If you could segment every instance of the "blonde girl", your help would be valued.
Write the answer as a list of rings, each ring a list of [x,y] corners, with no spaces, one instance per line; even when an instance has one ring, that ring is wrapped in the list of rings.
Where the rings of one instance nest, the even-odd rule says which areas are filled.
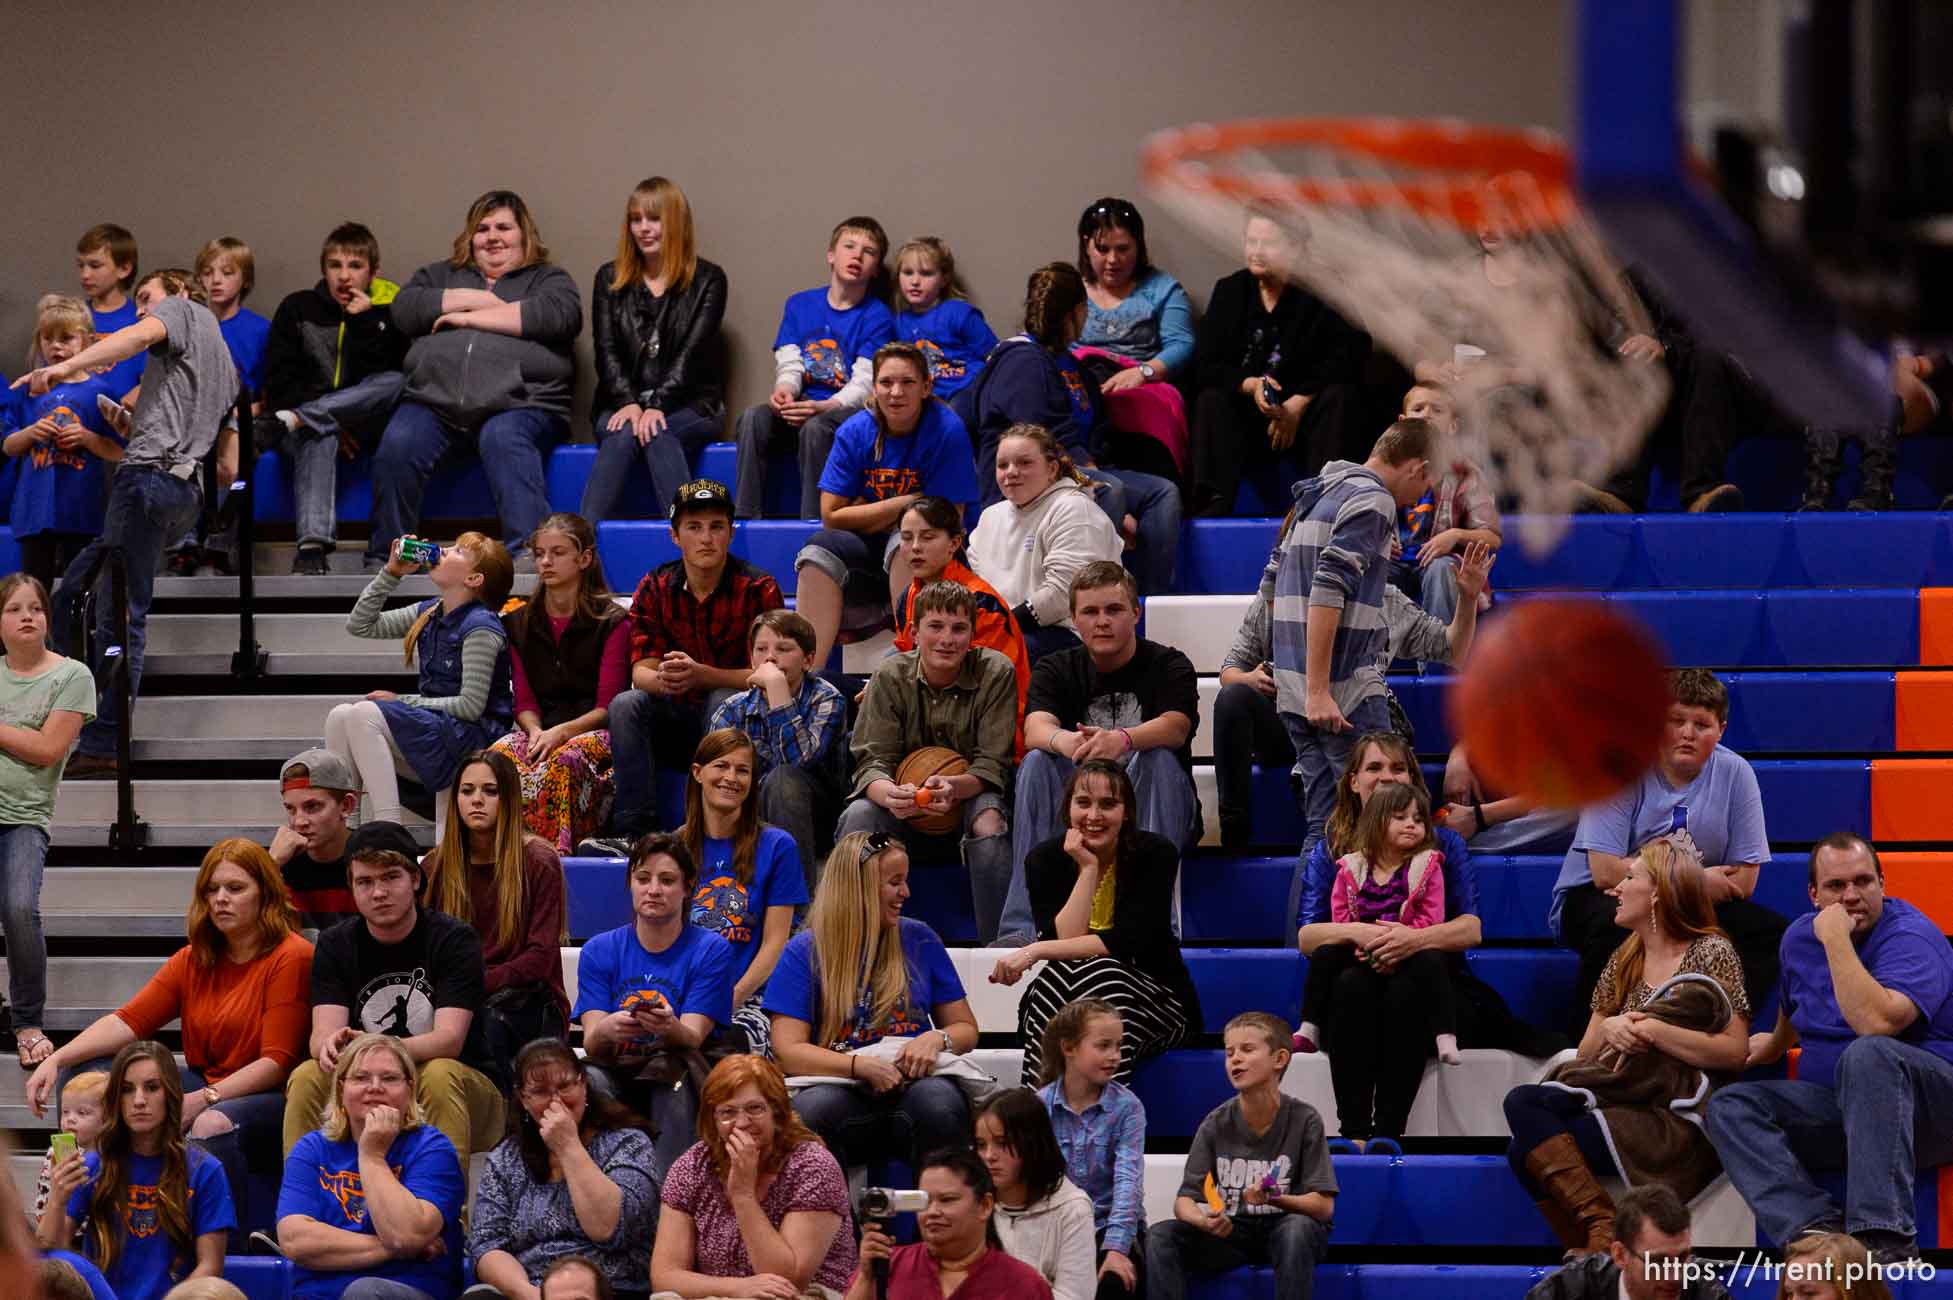
[[[928,359],[935,393],[946,402],[975,380],[998,340],[979,309],[966,301],[957,279],[954,258],[946,242],[935,236],[921,236],[900,246],[892,260],[897,288],[895,307],[896,339],[915,345]]]

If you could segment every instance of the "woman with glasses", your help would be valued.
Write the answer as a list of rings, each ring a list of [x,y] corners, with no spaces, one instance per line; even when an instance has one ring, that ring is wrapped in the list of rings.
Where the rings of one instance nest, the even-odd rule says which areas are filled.
[[[970,1105],[956,1080],[935,1074],[940,1059],[973,1050],[979,1031],[961,982],[940,938],[927,924],[901,915],[908,891],[909,855],[900,841],[886,832],[856,832],[842,837],[826,862],[805,929],[789,941],[767,987],[763,1005],[772,1017],[773,1056],[789,1076],[822,1076],[834,1080],[806,1088],[794,1098],[800,1117],[851,1167],[883,1154],[911,1161],[941,1146],[967,1144],[971,1133]]]
[[[293,1294],[304,1297],[339,1297],[343,1300],[451,1300],[460,1289],[461,1216],[468,1189],[454,1146],[440,1130],[425,1122],[416,1099],[417,1069],[400,1038],[365,1033],[346,1045],[334,1072],[323,1125],[298,1141],[287,1159],[277,1205],[278,1247],[296,1267]]]
[[[651,1141],[628,1110],[599,1093],[593,1096],[583,1062],[559,1039],[540,1038],[526,1045],[514,1059],[516,1106],[509,1111],[513,1131],[491,1154],[475,1192],[468,1244],[477,1277],[511,1300],[539,1300],[541,1279],[557,1259],[578,1255],[597,1267],[618,1297],[645,1296],[650,1237],[659,1204]]]
[[[835,1297],[848,1281],[857,1260],[846,1177],[836,1159],[793,1110],[780,1069],[762,1057],[741,1054],[719,1062],[705,1083],[698,1127],[700,1138],[672,1167],[665,1181],[650,1276],[657,1291],[691,1299],[722,1296]]]

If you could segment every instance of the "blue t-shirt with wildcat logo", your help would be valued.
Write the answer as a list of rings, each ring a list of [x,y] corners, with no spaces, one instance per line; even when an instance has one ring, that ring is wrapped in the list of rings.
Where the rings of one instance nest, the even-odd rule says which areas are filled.
[[[795,293],[787,299],[774,346],[776,350],[791,345],[798,347],[806,370],[801,395],[806,400],[826,400],[849,382],[855,360],[872,357],[877,348],[895,338],[894,318],[886,303],[870,297],[850,308],[836,308],[828,302],[828,285]]]
[[[163,1228],[158,1212],[163,1157],[134,1155],[129,1158],[127,1188],[121,1216],[124,1230],[122,1248],[105,1276],[120,1300],[158,1300],[195,1267],[194,1251],[182,1256]],[[234,1228],[237,1220],[221,1164],[198,1147],[186,1148],[189,1229],[193,1238]],[[68,1218],[76,1222],[89,1218],[90,1202],[101,1167],[100,1155],[89,1151],[84,1156],[89,1179],[70,1196],[67,1207]],[[102,1225],[92,1222],[81,1249],[86,1256],[95,1256],[94,1235]]]
[[[432,1259],[416,1256],[345,1271],[296,1268],[293,1295],[304,1300],[335,1300],[353,1281],[370,1276],[414,1287],[437,1300],[448,1300],[459,1292],[462,1243],[460,1219],[468,1189],[452,1142],[429,1123],[399,1133],[386,1151],[386,1165],[411,1195],[432,1206],[442,1216],[442,1253]],[[331,1141],[316,1129],[298,1140],[286,1161],[276,1209],[278,1219],[301,1214],[333,1229],[372,1236],[375,1231],[367,1214],[357,1144],[351,1140]]]
[[[868,1025],[869,1007],[858,1003],[852,1022],[839,1041],[826,1046],[849,1051],[870,1045],[884,1037],[907,1037],[921,1033],[933,1026],[931,1008],[965,999],[966,992],[940,938],[927,924],[909,917],[899,918],[900,941],[909,975],[908,995],[885,1026],[877,1029]],[[818,1031],[820,1004],[818,961],[812,931],[803,931],[788,943],[768,983],[763,1005],[766,1011],[803,1020]]]
[[[108,463],[86,449],[63,450],[53,441],[34,444],[17,457],[21,469],[14,489],[8,523],[16,538],[52,531],[94,535],[103,528],[108,480]],[[108,372],[56,387],[38,397],[23,397],[18,414],[21,429],[49,417],[68,421],[120,445],[123,441],[101,415],[97,396],[116,397]]]
[[[797,848],[791,836],[774,826],[761,826],[757,840],[752,881],[741,886],[732,862],[733,846],[731,839],[704,837],[703,858],[689,916],[692,928],[717,933],[733,947],[732,971],[736,980],[744,975],[758,952],[768,909],[775,906],[802,906],[809,900]]]

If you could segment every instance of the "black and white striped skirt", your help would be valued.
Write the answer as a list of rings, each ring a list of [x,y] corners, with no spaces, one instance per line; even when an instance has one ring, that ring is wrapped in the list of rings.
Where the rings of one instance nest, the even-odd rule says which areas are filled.
[[[1085,997],[1105,1001],[1119,1011],[1123,1022],[1120,1068],[1114,1078],[1129,1085],[1134,1068],[1142,1061],[1179,1045],[1187,1035],[1186,1013],[1171,989],[1121,959],[1108,956],[1048,962],[1026,990],[1019,1004],[1019,1023],[1024,1052],[1024,1083],[1036,1087],[1042,1071],[1042,1035],[1047,1022],[1068,1003]]]

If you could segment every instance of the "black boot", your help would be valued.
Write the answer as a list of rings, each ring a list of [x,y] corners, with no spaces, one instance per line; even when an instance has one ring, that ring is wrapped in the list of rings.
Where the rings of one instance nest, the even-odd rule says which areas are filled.
[[[1805,428],[1806,463],[1804,496],[1798,507],[1798,511],[1821,511],[1829,509],[1829,503],[1842,463],[1841,437],[1836,430]]]
[[[1893,484],[1896,466],[1896,435],[1888,427],[1862,435],[1861,470],[1861,484],[1858,492],[1848,503],[1846,509],[1853,511],[1888,511],[1894,506]]]

